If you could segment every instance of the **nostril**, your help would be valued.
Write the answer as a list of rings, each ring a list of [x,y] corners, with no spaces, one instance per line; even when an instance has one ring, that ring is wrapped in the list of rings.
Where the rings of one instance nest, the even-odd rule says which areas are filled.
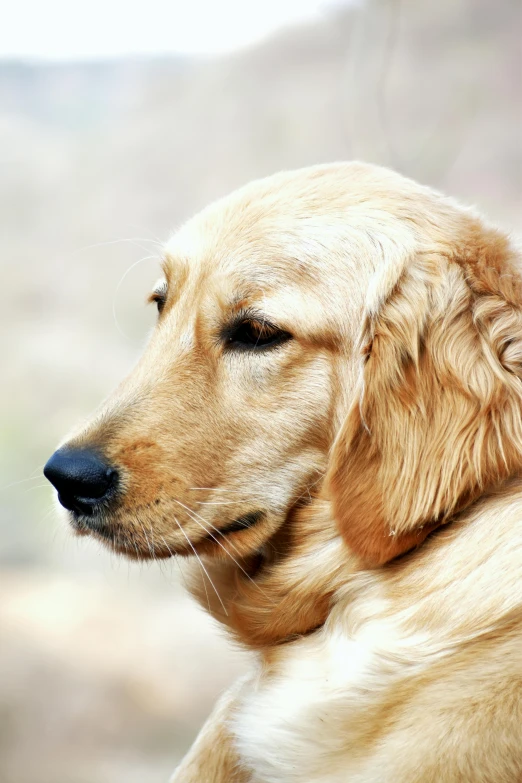
[[[109,465],[95,452],[87,449],[78,449],[64,448],[56,451],[47,462],[44,468],[44,475],[58,491],[60,501],[65,507],[77,510],[79,506],[91,506],[106,497],[110,489],[115,485],[117,478],[117,471]]]

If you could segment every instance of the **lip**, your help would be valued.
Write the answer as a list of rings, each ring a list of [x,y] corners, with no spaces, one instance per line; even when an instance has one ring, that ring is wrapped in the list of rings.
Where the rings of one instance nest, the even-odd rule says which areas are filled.
[[[251,528],[258,524],[265,516],[265,512],[260,510],[248,513],[238,518],[222,528],[215,531],[215,533],[209,534],[206,538],[210,540],[214,539],[216,535],[223,537],[234,533],[243,531]]]
[[[107,511],[106,498],[103,503],[88,502],[84,503],[83,499],[75,499],[59,496],[60,503],[69,511],[70,523],[77,534],[82,536],[93,535],[107,543],[115,550],[130,557],[134,558],[136,553],[137,559],[148,559],[150,555],[146,549],[138,552],[135,544],[129,534],[120,524],[106,521],[100,512]],[[196,547],[204,543],[215,545],[217,541],[226,537],[255,527],[266,515],[261,509],[242,515],[220,529],[215,529],[198,542],[194,542]],[[164,551],[162,547],[155,547],[154,558],[167,558],[175,554],[190,555],[192,550],[177,547],[173,550],[168,548]]]
[[[88,514],[86,514],[75,509],[69,509],[69,516],[71,524],[76,531],[85,534],[93,533],[112,541],[116,533],[116,529],[114,524],[106,524],[98,517],[96,517],[95,510]]]

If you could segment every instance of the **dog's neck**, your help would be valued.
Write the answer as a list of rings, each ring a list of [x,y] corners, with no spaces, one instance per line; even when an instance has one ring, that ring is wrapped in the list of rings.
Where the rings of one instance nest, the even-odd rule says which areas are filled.
[[[367,567],[352,553],[339,534],[327,500],[315,497],[309,506],[294,510],[273,540],[268,543],[265,553],[256,555],[239,563],[248,575],[236,563],[206,559],[205,565],[219,595],[209,589],[205,590],[201,570],[194,570],[191,591],[205,609],[229,629],[242,644],[252,649],[266,649],[309,633],[323,625],[330,611],[333,594],[351,581],[356,585],[358,574]],[[499,511],[499,503],[507,504],[518,521],[522,502],[522,478],[514,477],[487,494],[449,523],[458,537],[470,535],[465,530],[474,529],[479,534],[484,525],[491,528]],[[438,566],[436,551],[443,550],[454,541],[454,534],[447,535],[445,525],[431,537],[429,548],[433,555],[423,562],[422,571],[431,574],[427,562],[432,561],[436,573]],[[384,572],[380,568],[381,579],[386,573],[391,580],[397,577],[398,567],[407,579],[410,571],[418,567],[417,555],[412,553]],[[415,590],[419,579],[412,579],[412,600],[415,604]]]
[[[215,588],[212,595],[204,589],[203,574],[194,570],[191,591],[204,608],[228,628],[240,642],[251,648],[265,648],[311,632],[324,623],[328,614],[332,595],[354,573],[360,569],[360,562],[349,550],[340,536],[331,515],[330,502],[315,497],[308,506],[294,509],[279,532],[266,545],[263,551],[238,564],[231,561],[217,561],[206,559],[205,564]]]

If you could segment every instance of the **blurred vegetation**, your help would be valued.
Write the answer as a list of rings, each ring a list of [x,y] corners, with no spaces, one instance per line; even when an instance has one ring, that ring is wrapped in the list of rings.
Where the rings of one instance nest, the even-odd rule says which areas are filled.
[[[90,412],[134,363],[155,316],[141,305],[157,274],[158,247],[181,222],[206,203],[250,179],[289,168],[338,159],[360,158],[390,166],[477,206],[511,229],[521,231],[522,139],[522,11],[519,0],[367,0],[351,8],[339,7],[320,23],[284,31],[255,48],[221,58],[137,60],[94,64],[37,65],[0,63],[1,364],[0,427],[0,781],[8,783],[97,783],[163,780],[191,740],[217,694],[245,663],[181,590],[176,565],[142,567],[122,563],[90,542],[74,540],[53,507],[50,490],[41,479],[41,466],[68,428]]]

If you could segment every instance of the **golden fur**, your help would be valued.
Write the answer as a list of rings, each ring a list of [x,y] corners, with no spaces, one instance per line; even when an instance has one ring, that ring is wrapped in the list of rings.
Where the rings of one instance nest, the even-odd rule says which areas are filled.
[[[99,536],[115,550],[136,558],[198,554],[206,571],[194,571],[193,593],[244,645],[257,650],[258,664],[252,676],[225,696],[173,780],[182,783],[516,783],[522,780],[522,486],[522,287],[519,253],[504,234],[449,199],[385,169],[354,163],[314,167],[255,182],[211,206],[180,229],[164,250],[165,284],[152,295],[161,308],[158,325],[139,364],[93,420],[68,439],[71,445],[97,447],[121,473],[120,494],[95,531],[80,519],[72,520],[79,532]],[[273,347],[239,349],[230,336],[238,322],[265,334],[291,335]],[[245,528],[224,529],[246,517]]]

